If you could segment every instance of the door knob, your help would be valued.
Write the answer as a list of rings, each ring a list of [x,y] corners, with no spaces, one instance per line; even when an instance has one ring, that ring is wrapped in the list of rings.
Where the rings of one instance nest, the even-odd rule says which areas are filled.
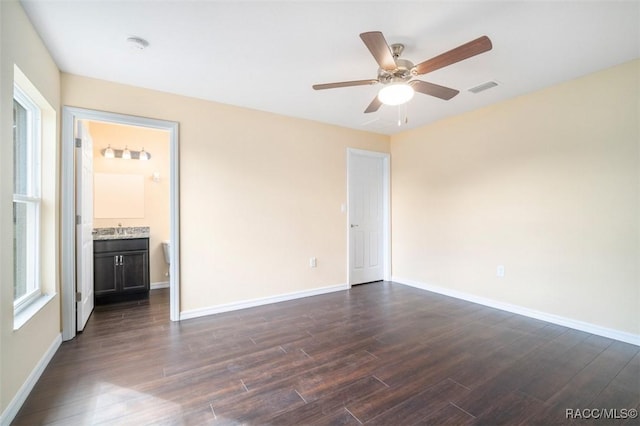
[[[358,227],[358,225],[356,224],[351,224],[350,227],[353,228]]]

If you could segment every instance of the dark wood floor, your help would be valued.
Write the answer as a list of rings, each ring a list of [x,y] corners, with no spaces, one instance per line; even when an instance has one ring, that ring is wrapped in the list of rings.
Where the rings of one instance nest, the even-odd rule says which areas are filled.
[[[154,290],[149,301],[97,307],[84,332],[72,341],[63,343],[13,423],[21,425],[52,424],[76,425],[91,424],[274,424],[376,424],[383,425],[438,424],[538,424],[543,425],[581,423],[566,417],[566,409],[640,409],[640,347],[396,284],[375,283],[340,292],[175,323],[168,321],[168,291]],[[582,420],[591,424],[638,424],[638,419]]]

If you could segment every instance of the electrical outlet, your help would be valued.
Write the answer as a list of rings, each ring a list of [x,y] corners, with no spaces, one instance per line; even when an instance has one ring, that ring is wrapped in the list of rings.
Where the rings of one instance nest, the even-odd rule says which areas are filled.
[[[317,267],[317,258],[315,257],[311,257],[309,260],[309,265],[312,269],[313,268]]]
[[[496,271],[496,276],[502,278],[505,276],[505,269],[504,265],[498,265]]]

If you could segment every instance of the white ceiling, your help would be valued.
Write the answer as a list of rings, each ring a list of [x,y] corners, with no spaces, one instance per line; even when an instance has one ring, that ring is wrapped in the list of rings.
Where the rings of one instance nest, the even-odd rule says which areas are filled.
[[[248,1],[76,0],[22,0],[23,6],[61,70],[65,72],[333,124],[380,133],[391,134],[562,82],[640,57],[640,1],[607,1],[420,1],[315,1]],[[311,84],[375,78],[378,66],[358,36],[365,31],[382,31],[389,43],[402,42],[406,47],[403,57],[418,63],[485,34],[494,42],[491,51],[420,77],[420,79],[461,90],[459,95],[448,102],[418,93],[407,106],[408,124],[397,127],[398,107],[383,106],[377,113],[362,113],[381,87],[377,85],[313,91]],[[149,48],[136,52],[124,41],[133,35],[149,40]],[[500,85],[477,95],[466,90],[491,79]]]

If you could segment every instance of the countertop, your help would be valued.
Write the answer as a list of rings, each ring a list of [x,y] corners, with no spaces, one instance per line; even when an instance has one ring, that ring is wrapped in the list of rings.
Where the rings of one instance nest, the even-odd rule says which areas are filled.
[[[107,240],[126,239],[145,238],[149,238],[150,231],[150,227],[146,226],[141,227],[118,227],[98,228],[94,228],[92,233],[93,235],[93,240]]]

